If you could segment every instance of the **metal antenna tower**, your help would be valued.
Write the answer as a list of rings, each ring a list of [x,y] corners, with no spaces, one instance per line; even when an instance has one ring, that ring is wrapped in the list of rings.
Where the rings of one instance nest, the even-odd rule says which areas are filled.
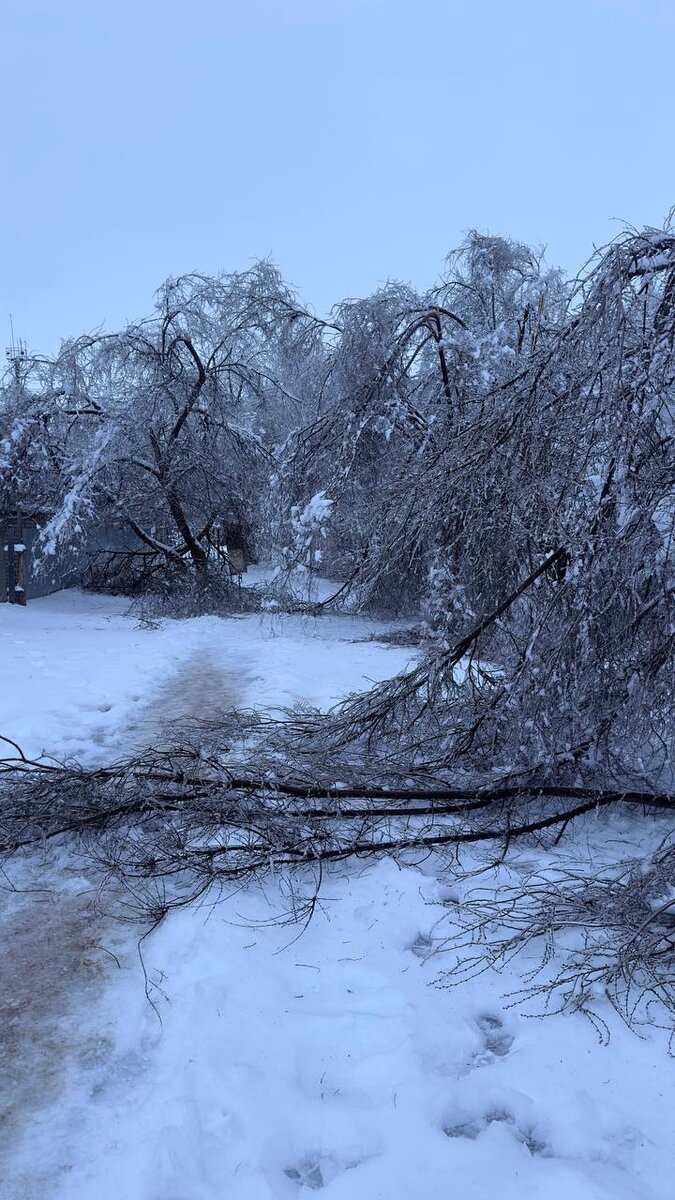
[[[15,337],[12,314],[9,314],[10,330],[10,344],[6,349],[6,357],[14,372],[16,383],[20,382],[22,364],[27,361],[27,349],[25,341],[21,338],[17,339]]]

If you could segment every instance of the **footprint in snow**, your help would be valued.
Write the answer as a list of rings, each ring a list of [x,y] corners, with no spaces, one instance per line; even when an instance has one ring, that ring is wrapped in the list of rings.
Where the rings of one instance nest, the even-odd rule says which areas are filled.
[[[301,1160],[296,1164],[284,1169],[284,1174],[299,1185],[315,1190],[323,1189],[325,1182],[319,1161],[309,1158]]]
[[[515,1116],[505,1108],[497,1108],[486,1111],[480,1118],[447,1122],[443,1126],[443,1131],[448,1138],[457,1139],[477,1140],[491,1125],[502,1125],[508,1128],[514,1138],[526,1148],[532,1156],[551,1157],[553,1153],[550,1145],[541,1131],[533,1124],[517,1120]]]
[[[477,1024],[482,1037],[485,1053],[499,1057],[504,1057],[509,1053],[514,1041],[514,1036],[506,1030],[502,1018],[494,1014],[481,1014],[477,1019]]]
[[[434,939],[427,933],[419,932],[408,948],[415,956],[422,960],[426,959],[433,953],[434,947]]]
[[[335,1179],[344,1172],[356,1168],[364,1161],[362,1156],[349,1161],[339,1161],[331,1157],[319,1154],[308,1154],[284,1169],[284,1175],[300,1188],[307,1188],[311,1190],[320,1190],[329,1185]]]

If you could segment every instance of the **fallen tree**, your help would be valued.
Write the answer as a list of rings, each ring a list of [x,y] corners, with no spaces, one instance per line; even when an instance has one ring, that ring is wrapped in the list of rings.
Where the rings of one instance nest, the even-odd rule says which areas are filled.
[[[438,872],[469,883],[465,897],[449,911],[450,933],[446,928],[429,949],[452,959],[438,980],[444,985],[537,950],[536,966],[526,961],[522,988],[512,1002],[542,1001],[555,1011],[581,1010],[591,1018],[601,1036],[609,1036],[601,1002],[608,1000],[631,1026],[646,1021],[672,1028],[675,1010],[675,846],[668,837],[654,851],[606,863],[601,871],[582,868],[575,850],[572,866],[561,866],[556,854],[560,845],[575,846],[569,827],[605,812],[652,814],[656,833],[675,806],[675,794],[542,783],[450,786],[444,778],[410,778],[404,786],[375,786],[363,776],[331,785],[283,770],[271,734],[276,724],[233,714],[225,747],[222,726],[193,726],[181,739],[175,729],[170,747],[149,750],[124,762],[94,769],[28,760],[17,749],[0,762],[0,852],[4,863],[54,847],[65,848],[104,882],[103,893],[119,914],[154,927],[174,909],[221,896],[271,873],[286,880],[296,921],[311,918],[328,868],[390,855],[403,864],[419,863],[435,855]],[[519,845],[541,852],[542,866],[513,883]],[[258,771],[232,752],[233,734],[254,742]],[[459,855],[474,849],[481,853],[467,864]],[[469,885],[475,873],[485,882],[475,888]],[[293,734],[308,731],[305,717]]]

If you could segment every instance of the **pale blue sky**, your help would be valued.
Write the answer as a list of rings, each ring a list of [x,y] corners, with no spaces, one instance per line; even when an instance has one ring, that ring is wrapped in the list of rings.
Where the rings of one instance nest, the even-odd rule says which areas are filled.
[[[593,248],[618,232],[618,221],[659,224],[675,201],[674,106],[675,0],[198,0],[4,0],[0,15],[2,134],[0,206],[0,336],[8,339],[8,315],[34,350],[54,350],[61,337],[148,314],[154,290],[169,273],[241,269],[268,254],[319,313],[344,296],[364,295],[390,276],[426,286],[470,226],[548,246],[548,261],[575,272]]]

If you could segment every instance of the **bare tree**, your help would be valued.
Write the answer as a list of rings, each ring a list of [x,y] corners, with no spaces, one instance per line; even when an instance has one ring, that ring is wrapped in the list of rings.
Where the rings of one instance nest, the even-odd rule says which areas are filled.
[[[168,281],[158,294],[155,316],[116,334],[96,334],[65,343],[53,363],[43,364],[32,390],[24,390],[24,402],[30,412],[30,435],[52,467],[57,486],[51,505],[52,518],[43,532],[44,548],[50,552],[95,519],[130,530],[152,559],[204,578],[211,559],[234,541],[251,556],[273,462],[271,450],[293,407],[296,422],[303,402],[284,385],[283,370],[293,355],[297,372],[313,354],[320,324],[300,308],[273,268],[262,263],[243,275],[213,277],[187,276]]]

